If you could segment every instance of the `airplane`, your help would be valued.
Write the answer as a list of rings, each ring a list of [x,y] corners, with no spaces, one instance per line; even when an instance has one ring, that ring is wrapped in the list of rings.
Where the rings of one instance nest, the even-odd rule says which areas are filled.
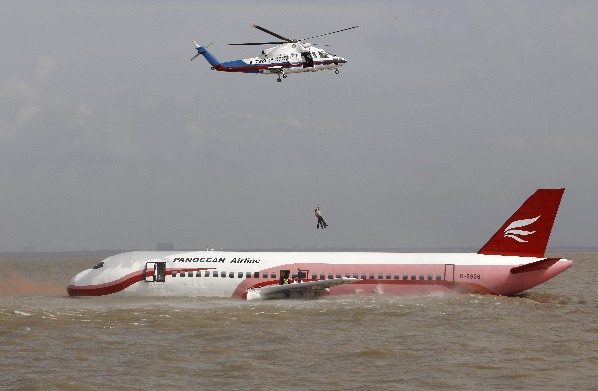
[[[245,59],[222,62],[218,61],[207,49],[212,43],[203,47],[194,42],[198,53],[190,59],[192,61],[201,54],[211,64],[211,70],[229,72],[237,72],[261,74],[278,74],[277,82],[281,82],[283,78],[287,78],[287,74],[292,73],[325,70],[334,70],[337,75],[339,71],[339,67],[348,62],[344,58],[331,54],[309,42],[303,42],[307,40],[356,28],[355,26],[332,32],[298,40],[289,39],[255,24],[253,27],[269,34],[281,40],[272,42],[263,42],[237,43],[228,45],[254,45],[279,44],[281,45],[263,50],[259,56]]]
[[[139,251],[122,253],[107,258],[90,269],[80,272],[70,280],[67,291],[70,296],[100,296],[114,294],[161,296],[231,297],[250,300],[256,299],[309,298],[340,294],[373,293],[401,295],[418,295],[460,293],[474,294],[515,295],[545,282],[572,266],[572,260],[544,256],[564,189],[537,189],[501,227],[477,253],[404,253],[382,252],[279,252],[209,251]]]

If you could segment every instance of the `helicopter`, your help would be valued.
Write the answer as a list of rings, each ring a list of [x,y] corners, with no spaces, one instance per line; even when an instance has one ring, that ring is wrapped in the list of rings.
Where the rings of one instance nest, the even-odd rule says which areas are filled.
[[[232,43],[228,45],[259,45],[280,44],[274,47],[263,50],[261,54],[255,57],[224,62],[220,62],[207,49],[212,43],[202,47],[193,41],[196,47],[197,54],[191,58],[191,61],[202,54],[211,65],[212,70],[228,72],[238,72],[260,74],[273,74],[278,75],[277,81],[281,82],[289,73],[312,72],[323,70],[334,70],[338,75],[340,66],[347,63],[347,59],[328,53],[324,49],[317,48],[314,44],[304,41],[356,28],[359,26],[350,27],[332,32],[298,40],[287,38],[262,27],[255,25],[253,27],[277,38],[282,41],[264,42]]]

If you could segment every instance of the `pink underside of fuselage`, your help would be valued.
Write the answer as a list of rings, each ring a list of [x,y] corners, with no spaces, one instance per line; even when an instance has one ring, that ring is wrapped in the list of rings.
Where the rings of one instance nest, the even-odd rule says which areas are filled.
[[[546,269],[517,274],[511,274],[512,265],[455,265],[433,264],[388,264],[370,265],[291,264],[263,270],[267,272],[275,272],[281,270],[309,270],[307,281],[313,280],[312,274],[316,273],[319,279],[321,273],[333,273],[333,278],[337,275],[349,277],[358,277],[359,281],[329,288],[329,295],[338,295],[362,293],[376,293],[396,295],[423,295],[467,293],[481,294],[511,295],[538,285],[554,277],[571,266],[572,261],[562,260]],[[260,282],[256,284],[255,280],[247,279],[240,283],[232,296],[245,298],[248,289],[275,284],[279,281]],[[375,278],[370,279],[372,272]],[[406,273],[409,279],[403,278]],[[362,279],[363,272],[366,278]],[[441,279],[436,279],[439,274]]]

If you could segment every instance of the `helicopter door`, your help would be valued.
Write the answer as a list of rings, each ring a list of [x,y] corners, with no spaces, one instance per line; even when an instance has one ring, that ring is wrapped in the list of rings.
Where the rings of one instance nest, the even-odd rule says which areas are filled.
[[[303,68],[311,68],[315,65],[314,64],[313,58],[310,52],[302,52],[301,54],[303,62]]]

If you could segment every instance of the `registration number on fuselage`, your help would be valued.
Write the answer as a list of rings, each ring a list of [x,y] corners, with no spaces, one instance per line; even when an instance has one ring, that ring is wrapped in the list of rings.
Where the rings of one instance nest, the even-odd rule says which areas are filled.
[[[459,274],[459,278],[462,279],[470,279],[477,280],[481,279],[481,275],[479,274],[472,274],[469,273],[465,274]]]

